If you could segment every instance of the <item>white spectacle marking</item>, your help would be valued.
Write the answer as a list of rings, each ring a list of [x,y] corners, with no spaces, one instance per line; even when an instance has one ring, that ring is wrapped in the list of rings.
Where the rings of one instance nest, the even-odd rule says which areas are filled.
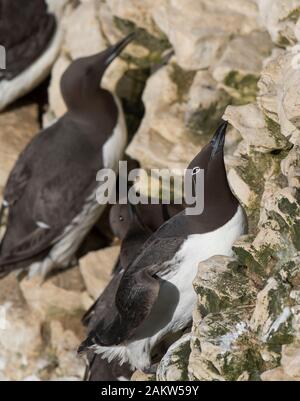
[[[201,171],[200,167],[195,167],[193,170],[192,175],[196,175],[197,174]]]
[[[50,229],[50,226],[43,222],[39,221],[36,222],[36,223],[39,228],[47,230]]]
[[[9,207],[9,204],[4,198],[2,204],[4,207]]]

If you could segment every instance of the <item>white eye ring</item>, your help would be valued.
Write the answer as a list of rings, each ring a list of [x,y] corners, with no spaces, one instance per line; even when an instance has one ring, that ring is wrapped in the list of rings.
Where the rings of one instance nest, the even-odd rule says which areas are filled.
[[[194,169],[193,167],[192,175],[196,175],[197,174],[201,171],[200,167],[195,167]]]

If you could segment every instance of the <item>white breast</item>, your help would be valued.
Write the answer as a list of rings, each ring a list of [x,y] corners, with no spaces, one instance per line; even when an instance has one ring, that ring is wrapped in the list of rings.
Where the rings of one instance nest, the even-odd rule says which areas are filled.
[[[193,286],[193,282],[197,274],[199,263],[216,255],[232,256],[233,252],[232,247],[234,243],[239,237],[245,233],[246,227],[246,221],[243,209],[239,206],[238,210],[231,220],[217,230],[203,234],[197,234],[189,236],[175,257],[173,262],[181,261],[175,274],[171,272],[162,278],[170,282],[177,288],[180,295],[179,301],[171,322],[162,332],[176,331],[185,327],[191,319],[196,300],[196,295]],[[158,338],[165,333],[158,333]]]
[[[113,133],[103,147],[103,160],[105,168],[111,168],[115,170],[117,169],[119,160],[122,158],[127,141],[127,131],[124,114],[119,100],[116,96],[114,98],[118,108],[118,121]]]

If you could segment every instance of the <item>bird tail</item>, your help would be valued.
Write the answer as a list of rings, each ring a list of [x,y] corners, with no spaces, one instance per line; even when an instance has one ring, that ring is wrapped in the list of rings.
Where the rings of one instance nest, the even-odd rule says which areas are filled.
[[[52,234],[44,230],[37,230],[23,240],[20,244],[9,252],[9,254],[4,255],[0,253],[0,277],[9,273],[14,270],[24,267],[19,264],[29,263],[28,264],[34,261],[48,250],[53,243],[53,239]]]

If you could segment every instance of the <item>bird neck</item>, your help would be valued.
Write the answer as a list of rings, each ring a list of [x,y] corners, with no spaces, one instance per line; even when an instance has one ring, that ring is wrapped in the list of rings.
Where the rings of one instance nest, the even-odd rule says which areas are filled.
[[[68,114],[72,120],[85,125],[89,125],[92,127],[99,128],[99,127],[107,131],[111,131],[116,124],[118,116],[118,109],[115,101],[113,96],[109,92],[101,88],[94,92],[89,93],[89,97],[82,96],[80,104],[74,106],[69,107]]]

